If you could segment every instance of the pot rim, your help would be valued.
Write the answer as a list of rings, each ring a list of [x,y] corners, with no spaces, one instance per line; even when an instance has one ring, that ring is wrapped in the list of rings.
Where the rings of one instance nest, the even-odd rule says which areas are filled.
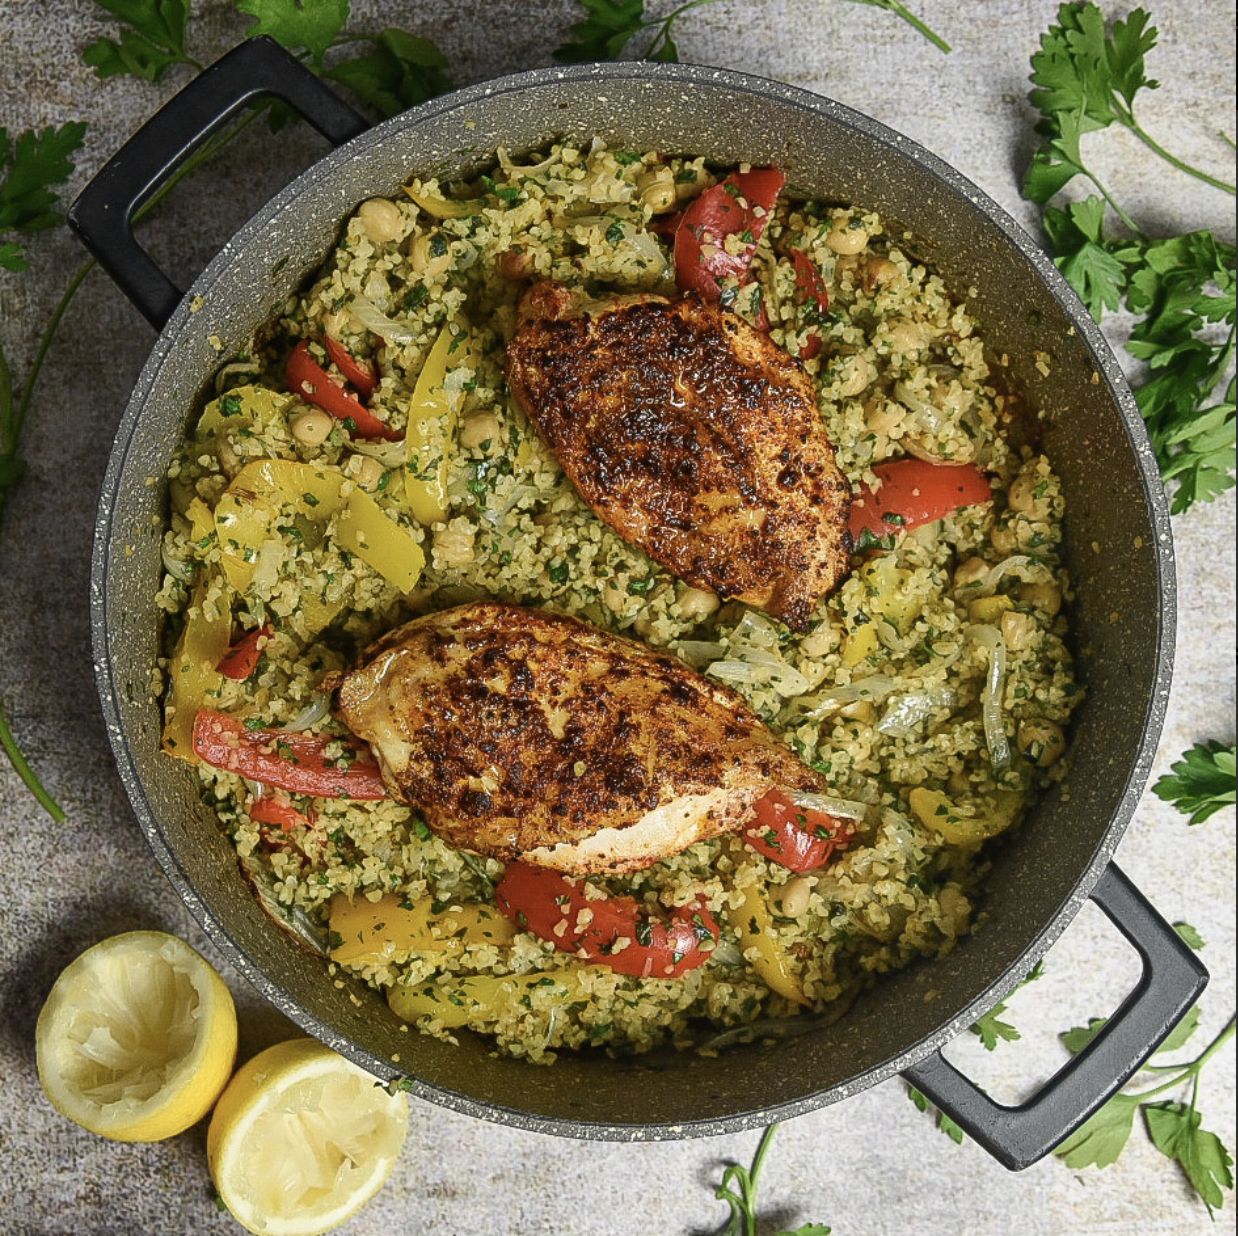
[[[943,1048],[1014,988],[1067,928],[1105,871],[1132,816],[1151,771],[1167,709],[1176,624],[1176,588],[1168,501],[1144,422],[1118,362],[1094,319],[1040,246],[1003,207],[935,154],[863,113],[802,88],[745,73],[699,65],[630,61],[534,69],[476,84],[439,97],[377,125],[329,153],[292,179],[246,222],[194,280],[154,344],[118,426],[101,488],[91,565],[91,621],[94,668],[104,718],[120,778],[155,857],[186,906],[224,957],[271,1003],[304,1030],[386,1081],[404,1078],[390,1062],[357,1045],[297,1003],[251,960],[227,926],[207,907],[172,848],[145,791],[121,718],[121,684],[116,681],[109,653],[109,577],[115,507],[138,425],[160,372],[190,324],[193,300],[207,295],[270,222],[290,208],[307,187],[332,176],[346,163],[425,121],[498,96],[536,91],[563,83],[660,83],[725,89],[734,95],[757,94],[849,128],[916,164],[981,213],[1015,247],[1052,294],[1084,342],[1118,410],[1136,458],[1155,531],[1154,562],[1162,603],[1157,618],[1157,662],[1139,748],[1104,836],[1069,892],[1011,967],[958,1012],[908,1048],[824,1091],[721,1118],[651,1124],[611,1124],[536,1115],[414,1079],[405,1080],[408,1092],[462,1114],[527,1130],[589,1140],[624,1141],[664,1140],[739,1132],[809,1112],[886,1080]]]

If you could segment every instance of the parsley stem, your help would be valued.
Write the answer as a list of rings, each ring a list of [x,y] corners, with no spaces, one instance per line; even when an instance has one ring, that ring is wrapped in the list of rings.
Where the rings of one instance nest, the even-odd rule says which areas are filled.
[[[932,43],[945,54],[951,52],[951,46],[922,20],[909,11],[899,0],[853,0],[853,2],[867,4],[894,13]]]
[[[1132,117],[1128,127],[1131,132],[1150,149],[1177,169],[1201,181],[1230,195],[1235,196],[1235,186],[1212,176],[1176,157],[1153,139]]]
[[[1232,1015],[1229,1022],[1208,1047],[1193,1061],[1186,1064],[1164,1065],[1144,1065],[1144,1071],[1151,1072],[1174,1071],[1177,1075],[1147,1091],[1141,1092],[1136,1096],[1141,1103],[1152,1097],[1178,1086],[1190,1078],[1198,1079],[1203,1068],[1212,1056],[1216,1054],[1235,1034],[1235,1019]]]
[[[0,747],[4,750],[16,771],[28,789],[40,804],[57,823],[63,822],[66,817],[63,810],[42,784],[20,751],[12,734],[2,709],[0,707]]]

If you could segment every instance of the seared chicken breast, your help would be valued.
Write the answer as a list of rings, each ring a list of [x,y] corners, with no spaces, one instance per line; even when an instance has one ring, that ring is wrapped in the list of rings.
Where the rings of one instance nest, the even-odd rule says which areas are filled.
[[[850,568],[849,489],[822,425],[812,382],[795,359],[736,315],[692,297],[671,301],[657,296],[629,296],[594,302],[553,282],[532,287],[522,302],[519,325],[506,351],[507,378],[514,394],[590,507],[618,533],[689,584],[758,606],[798,630],[806,630],[816,601],[839,583]]]
[[[358,665],[338,679],[337,716],[370,745],[395,798],[421,811],[428,826],[451,846],[508,861],[515,859],[573,874],[635,871],[749,821],[753,806],[771,787],[819,791],[822,781],[771,733],[736,692],[699,674],[678,660],[560,614],[489,602],[466,605],[418,619],[390,633],[364,653]]]

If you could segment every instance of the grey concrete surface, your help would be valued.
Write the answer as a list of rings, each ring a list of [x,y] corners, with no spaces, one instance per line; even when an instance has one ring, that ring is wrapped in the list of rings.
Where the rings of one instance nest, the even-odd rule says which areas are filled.
[[[115,425],[153,337],[119,293],[96,272],[69,309],[37,394],[23,448],[30,471],[11,501],[0,543],[0,700],[27,753],[69,816],[53,825],[0,758],[0,1232],[16,1234],[237,1232],[211,1202],[202,1126],[161,1145],[121,1145],[94,1138],[51,1111],[36,1081],[33,1039],[35,1016],[57,973],[76,953],[109,933],[142,925],[171,931],[212,952],[148,854],[113,772],[94,693],[89,656],[87,583],[93,508]],[[1116,1166],[1075,1172],[1053,1159],[1011,1176],[974,1145],[955,1146],[891,1083],[783,1126],[767,1165],[759,1202],[765,1236],[815,1219],[843,1236],[925,1233],[1037,1236],[1135,1231],[1160,1236],[1233,1230],[1232,1197],[1216,1225],[1139,1128]],[[911,0],[910,6],[955,45],[947,57],[887,13],[839,0],[720,1],[689,14],[678,31],[682,59],[752,71],[826,93],[912,136],[963,171],[1031,229],[1037,215],[1018,195],[1019,177],[1034,139],[1026,93],[1027,60],[1058,7],[1052,0]],[[394,1233],[702,1234],[720,1229],[727,1212],[712,1194],[725,1162],[750,1159],[756,1134],[666,1145],[584,1145],[482,1124],[416,1102],[406,1148],[389,1187],[343,1229],[354,1236]],[[154,87],[129,79],[99,83],[79,59],[82,47],[104,29],[98,8],[85,0],[4,0],[0,5],[0,121],[11,131],[81,118],[92,128],[71,192],[186,78],[180,69]],[[1181,613],[1176,680],[1156,774],[1196,739],[1234,735],[1234,494],[1176,520]],[[1201,1044],[1223,1027],[1234,1006],[1234,812],[1194,828],[1149,793],[1119,850],[1119,862],[1168,919],[1190,921],[1202,932],[1213,983],[1204,998]],[[1001,1098],[1024,1094],[1062,1058],[1055,1033],[1115,1007],[1138,971],[1132,956],[1098,912],[1085,911],[1047,957],[1045,979],[1015,996],[1009,1015],[1025,1035],[988,1056],[970,1039],[950,1053]],[[1162,39],[1150,66],[1164,86],[1143,107],[1144,124],[1184,156],[1232,179],[1233,158],[1217,132],[1234,133],[1234,4],[1152,0]],[[150,228],[152,248],[178,278],[189,278],[244,218],[323,148],[295,129],[275,139],[254,130],[183,188]],[[352,22],[360,30],[397,24],[438,39],[460,84],[545,63],[579,9],[572,3],[357,1]],[[1233,240],[1234,200],[1169,171],[1119,133],[1094,143],[1116,196],[1154,229],[1213,228]],[[0,273],[0,336],[18,377],[29,368],[43,325],[82,255],[63,228],[34,238],[32,270],[18,277]],[[242,37],[247,22],[221,0],[197,0],[194,54],[210,60]],[[1200,1092],[1206,1125],[1234,1145],[1233,1051],[1212,1064]],[[243,1055],[292,1029],[221,965],[241,1007]]]

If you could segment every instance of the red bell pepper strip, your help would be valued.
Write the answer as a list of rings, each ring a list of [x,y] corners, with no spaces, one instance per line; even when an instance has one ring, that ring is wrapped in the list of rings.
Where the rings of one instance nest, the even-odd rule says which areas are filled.
[[[298,809],[285,794],[278,793],[253,799],[248,806],[248,812],[252,823],[277,826],[287,833],[299,827],[309,827],[312,823],[311,817]]]
[[[753,849],[782,866],[796,872],[815,870],[825,865],[836,848],[843,846],[851,839],[854,829],[851,822],[834,816],[824,811],[797,806],[781,791],[770,791],[756,805],[756,819],[743,830],[743,838]]]
[[[321,797],[376,801],[389,797],[378,765],[371,759],[358,755],[348,761],[326,757],[325,748],[339,739],[274,729],[247,730],[241,720],[205,708],[196,713],[193,730],[193,750],[206,764],[291,792]]]
[[[874,537],[883,537],[935,521],[962,507],[992,501],[990,484],[978,469],[970,464],[950,466],[908,457],[875,465],[873,471],[882,483],[877,493],[865,485],[854,495],[851,511],[851,534],[858,544],[865,532]]]
[[[810,298],[814,301],[819,312],[823,313],[827,311],[829,306],[828,290],[817,267],[803,250],[793,250],[792,258],[796,277],[796,286],[802,303]]]
[[[738,276],[742,282],[786,178],[778,169],[770,167],[729,175],[725,180],[702,193],[685,211],[675,234],[675,263],[677,283],[680,291],[696,291],[706,300],[717,301],[722,293],[718,280],[729,275]],[[738,252],[733,254],[726,251],[726,239],[736,234],[743,242]]]
[[[371,361],[359,361],[352,356],[343,345],[329,335],[324,335],[323,343],[330,359],[334,363],[346,380],[358,390],[362,399],[369,399],[378,385],[377,374]]]
[[[678,977],[702,964],[710,954],[701,945],[719,939],[718,925],[704,904],[695,903],[672,910],[669,921],[653,917],[632,897],[589,898],[584,880],[573,880],[550,870],[516,862],[509,864],[494,896],[499,909],[519,926],[565,951],[575,953],[617,972],[642,978]]]
[[[366,439],[381,438],[390,441],[401,441],[402,435],[392,432],[387,425],[367,410],[357,398],[332,381],[327,372],[310,354],[308,340],[301,340],[289,355],[286,364],[286,380],[291,391],[322,409],[341,421],[351,420],[358,436]]]
[[[216,667],[217,671],[225,677],[235,681],[246,681],[255,670],[261,652],[259,645],[269,639],[273,633],[270,624],[264,625],[248,633],[235,643]]]

